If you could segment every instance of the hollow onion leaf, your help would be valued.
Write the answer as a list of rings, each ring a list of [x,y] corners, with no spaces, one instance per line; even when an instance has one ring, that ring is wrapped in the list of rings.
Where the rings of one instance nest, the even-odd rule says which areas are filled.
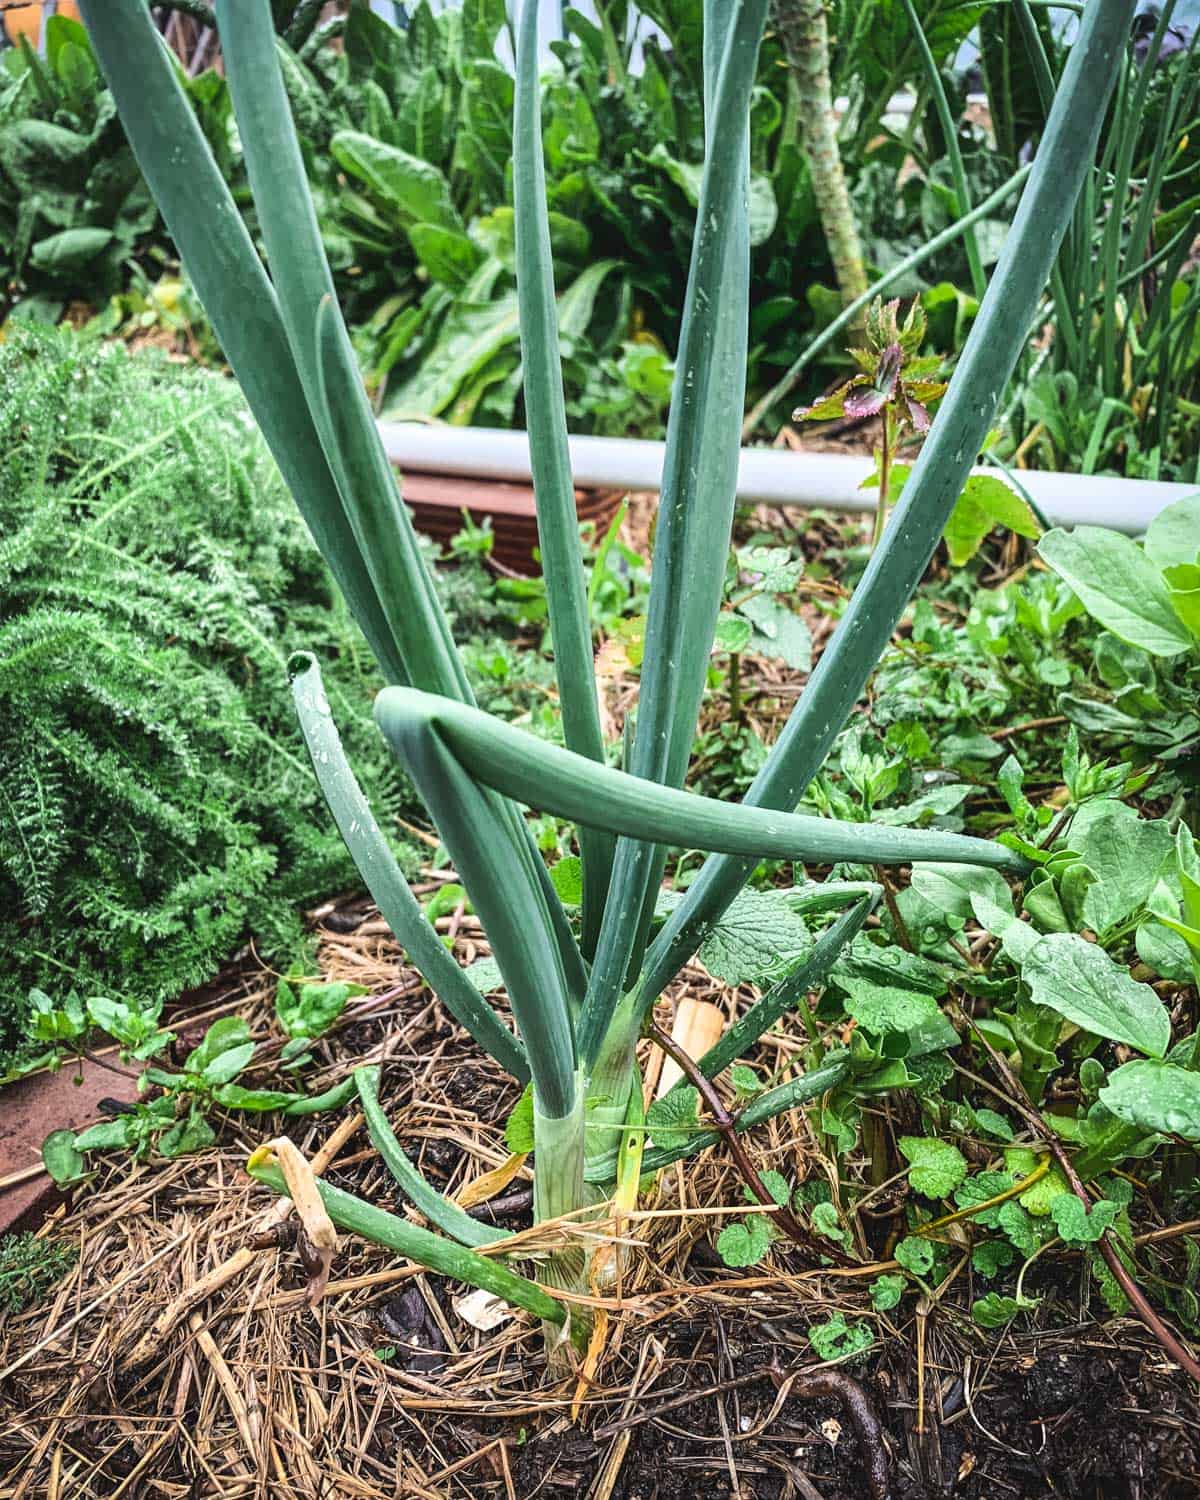
[[[373,581],[361,556],[309,411],[273,289],[177,77],[176,67],[142,0],[83,0],[82,11],[91,42],[111,90],[140,168],[156,200],[229,363],[315,541],[331,569],[387,678],[394,682],[407,682],[402,655],[389,627]]]
[[[448,783],[491,786],[513,798],[579,823],[596,823],[609,831],[653,843],[723,851],[753,858],[774,857],[809,861],[897,864],[923,860],[969,863],[1024,873],[1028,867],[1019,855],[997,842],[947,832],[849,822],[724,802],[658,784],[589,760],[470,707],[409,688],[387,688],[377,697],[374,716],[432,808],[434,799],[452,800],[456,793]],[[434,782],[440,775],[448,785],[440,788]],[[456,815],[468,822],[468,810]]]
[[[484,1289],[535,1316],[559,1325],[567,1318],[566,1305],[550,1296],[544,1289],[500,1263],[375,1206],[317,1178],[317,1192],[335,1227],[356,1234],[452,1279]],[[250,1176],[282,1195],[288,1195],[283,1175],[279,1168],[251,1157],[246,1167]]]
[[[1122,58],[1134,0],[1092,0],[1085,10],[1038,153],[998,263],[947,393],[889,524],[835,632],[745,801],[755,807],[794,807],[844,725],[925,570],[992,421],[999,400],[1024,343],[1083,179],[1092,162],[1106,103]],[[695,949],[704,930],[722,912],[748,877],[753,861],[720,854],[707,862],[647,955],[641,982],[641,1003],[648,1006]]]
[[[709,2],[705,7],[706,154],[666,438],[636,727],[629,769],[637,776],[678,788],[685,776],[719,608],[735,498],[745,386],[749,284],[749,235],[747,218],[749,106],[767,0],[743,0],[734,8]],[[588,1063],[596,1056],[631,971],[639,966],[666,855],[635,836],[617,845],[611,888],[579,1032],[579,1054]]]
[[[379,1067],[364,1067],[356,1070],[354,1074],[359,1100],[371,1139],[391,1174],[410,1201],[435,1227],[464,1245],[479,1247],[511,1237],[511,1231],[482,1223],[473,1218],[457,1204],[446,1198],[428,1183],[400,1145],[393,1132],[378,1097]]]
[[[487,1052],[521,1082],[530,1077],[523,1046],[494,1013],[447,950],[417,902],[347,762],[324,692],[316,659],[303,655],[293,658],[292,691],[300,726],[323,794],[362,879],[389,926],[411,960],[453,1016]]]
[[[600,762],[604,757],[576,505],[570,464],[544,170],[537,35],[539,0],[525,0],[518,29],[513,131],[513,185],[520,336],[532,477],[564,736],[567,747]],[[583,830],[580,845],[583,876],[582,944],[586,955],[593,953],[612,871],[613,840],[599,829]]]

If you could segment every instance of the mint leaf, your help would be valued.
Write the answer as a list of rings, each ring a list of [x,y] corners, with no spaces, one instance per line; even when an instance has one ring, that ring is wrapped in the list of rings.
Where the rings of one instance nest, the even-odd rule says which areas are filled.
[[[685,1145],[696,1131],[698,1120],[699,1095],[693,1087],[680,1085],[672,1089],[662,1098],[654,1101],[647,1112],[646,1124],[655,1145],[668,1149]]]
[[[857,977],[843,981],[849,995],[844,1006],[848,1013],[862,1026],[873,1033],[908,1032],[940,1013],[937,1001],[928,993],[877,984]]]
[[[910,1163],[909,1179],[915,1190],[930,1198],[947,1197],[967,1176],[967,1163],[961,1152],[953,1145],[935,1138],[906,1136],[900,1138],[898,1145],[902,1154]]]
[[[525,1088],[505,1124],[504,1133],[505,1143],[510,1154],[524,1154],[534,1150],[534,1120],[532,1084],[528,1084]]]

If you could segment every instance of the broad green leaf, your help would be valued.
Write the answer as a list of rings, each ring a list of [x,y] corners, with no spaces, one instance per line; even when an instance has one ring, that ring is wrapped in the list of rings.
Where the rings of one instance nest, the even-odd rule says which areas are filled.
[[[565,906],[577,907],[582,903],[583,883],[581,860],[576,856],[568,855],[556,862],[550,869],[550,879],[560,899]]]
[[[936,1138],[904,1136],[897,1143],[901,1153],[910,1164],[909,1179],[915,1190],[930,1198],[944,1198],[962,1183],[967,1173],[967,1163],[961,1152],[950,1143]]]
[[[82,1154],[77,1148],[74,1131],[62,1129],[49,1133],[42,1144],[42,1157],[46,1170],[57,1185],[64,1186],[76,1181],[83,1175],[85,1164]]]
[[[1074,1192],[1060,1195],[1051,1203],[1051,1214],[1060,1238],[1068,1244],[1096,1243],[1112,1225],[1120,1211],[1120,1205],[1102,1198],[1088,1209]]]
[[[345,982],[300,983],[281,979],[277,988],[275,1006],[276,1017],[285,1033],[292,1038],[300,1037],[314,1039],[324,1034],[342,1012],[348,999],[368,993],[364,986]]]
[[[995,907],[1011,909],[1012,898],[1007,884],[997,871],[982,866],[919,864],[914,866],[911,879],[912,887],[941,912],[964,920],[974,915],[973,901],[978,897]]]
[[[1015,1260],[1016,1252],[1012,1244],[1005,1240],[983,1240],[973,1246],[971,1257],[972,1268],[978,1274],[990,1280]]]
[[[807,1330],[807,1339],[820,1360],[826,1361],[843,1360],[865,1351],[874,1343],[874,1335],[870,1326],[866,1322],[848,1323],[843,1313],[838,1312],[822,1323],[811,1325]]]
[[[885,1273],[875,1278],[869,1285],[869,1290],[873,1307],[876,1312],[886,1312],[895,1308],[901,1301],[907,1282],[903,1276],[895,1273]]]
[[[944,535],[952,567],[962,567],[969,561],[994,526],[1003,526],[1016,534],[1035,539],[1041,535],[1041,528],[1027,502],[1001,478],[989,475],[972,475],[967,478],[946,526]]]
[[[1163,569],[1163,580],[1166,585],[1171,604],[1179,618],[1196,641],[1200,641],[1200,565],[1193,563],[1185,563]]]
[[[746,649],[758,655],[781,661],[796,672],[805,673],[812,669],[812,637],[806,622],[785,604],[761,593],[739,605],[738,613],[752,625],[752,631]]]
[[[893,1252],[894,1257],[900,1265],[917,1276],[926,1276],[933,1267],[934,1257],[933,1246],[929,1240],[918,1236],[907,1236],[899,1241]]]
[[[1011,1296],[991,1292],[972,1303],[972,1317],[981,1327],[992,1329],[1003,1328],[1021,1312],[1034,1310],[1038,1306],[1040,1299],[1017,1299]]]
[[[1162,1001],[1149,985],[1135,981],[1098,946],[1075,934],[1055,934],[1042,937],[1032,948],[1022,964],[1022,978],[1030,985],[1035,1003],[1049,1007],[1086,1031],[1113,1041],[1122,1042],[1152,1056],[1161,1057],[1170,1043],[1170,1019]]]
[[[241,1044],[224,1049],[205,1064],[201,1073],[202,1078],[207,1085],[214,1086],[228,1083],[248,1066],[253,1057],[256,1044],[252,1041],[247,1041]]]
[[[1070,586],[1094,618],[1118,637],[1155,655],[1170,657],[1190,648],[1193,638],[1175,612],[1159,568],[1129,537],[1094,526],[1079,526],[1070,531],[1056,529],[1046,533],[1039,545],[1039,554]]]
[[[1149,1132],[1177,1135],[1191,1141],[1200,1141],[1200,1074],[1167,1062],[1138,1060],[1124,1064],[1111,1073],[1099,1096],[1104,1106],[1121,1120]]]
[[[436,166],[373,137],[354,130],[341,130],[332,135],[329,150],[340,167],[365,184],[401,225],[426,224],[462,232],[463,224],[454,206],[448,180]]]
[[[1012,1125],[1004,1116],[987,1107],[974,1110],[976,1121],[979,1127],[994,1138],[1005,1141],[1012,1141],[1014,1133]]]
[[[505,1124],[504,1133],[506,1147],[511,1154],[524,1154],[534,1150],[534,1114],[532,1085],[528,1084],[525,1088]]]
[[[94,259],[114,242],[115,236],[111,230],[91,227],[79,227],[66,229],[37,241],[31,248],[30,259],[37,268],[52,274],[69,274]]]
[[[127,1117],[123,1117],[101,1122],[85,1130],[75,1137],[75,1147],[82,1152],[96,1150],[124,1148],[129,1142]]]
[[[778,976],[799,961],[813,945],[807,926],[782,895],[772,891],[747,891],[740,894],[706,938],[700,949],[699,958],[713,976],[731,985]]]
[[[481,263],[482,254],[472,241],[460,231],[442,225],[419,222],[408,227],[407,232],[415,254],[432,279],[454,290],[464,288]]]
[[[241,1016],[228,1016],[213,1022],[208,1028],[202,1041],[189,1055],[185,1061],[185,1072],[202,1073],[221,1054],[233,1048],[242,1047],[250,1038],[249,1026]]]
[[[297,1096],[291,1092],[246,1088],[231,1082],[222,1085],[214,1091],[214,1097],[218,1103],[227,1108],[256,1112],[265,1112],[282,1108],[293,1102]]]
[[[1096,877],[1083,896],[1083,915],[1085,924],[1100,934],[1128,918],[1146,903],[1172,850],[1172,837],[1166,821],[1140,818],[1134,808],[1115,800],[1099,799],[1082,807],[1076,814],[1069,832],[1070,845]]]
[[[1146,554],[1161,571],[1182,564],[1194,563],[1200,559],[1200,492],[1174,502],[1159,511],[1147,527],[1144,544]]]

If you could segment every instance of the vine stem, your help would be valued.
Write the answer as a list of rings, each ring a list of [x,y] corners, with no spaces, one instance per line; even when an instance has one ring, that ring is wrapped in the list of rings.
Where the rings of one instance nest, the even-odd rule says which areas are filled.
[[[812,1233],[799,1223],[786,1204],[780,1206],[765,1184],[738,1134],[736,1117],[727,1110],[711,1080],[704,1076],[695,1060],[679,1046],[671,1036],[655,1023],[651,1026],[649,1034],[662,1050],[674,1060],[688,1081],[702,1097],[718,1132],[724,1141],[747,1186],[761,1204],[774,1210],[773,1218],[790,1238],[809,1252],[832,1259],[843,1265],[855,1263],[832,1245],[828,1247],[817,1243]]]
[[[1088,1210],[1092,1201],[1062,1142],[1047,1130],[1040,1114],[1030,1100],[1023,1086],[1000,1053],[993,1047],[961,1006],[956,1006],[959,1015],[982,1045],[1010,1095],[1010,1103],[1054,1157],[1071,1189]],[[1107,1229],[1098,1242],[1098,1249],[1135,1312],[1170,1357],[1195,1381],[1200,1385],[1200,1365],[1153,1307],[1120,1257]]]

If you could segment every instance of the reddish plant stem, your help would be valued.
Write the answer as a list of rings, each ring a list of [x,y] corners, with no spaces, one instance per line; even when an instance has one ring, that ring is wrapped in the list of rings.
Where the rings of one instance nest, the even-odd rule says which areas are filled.
[[[764,1183],[736,1129],[736,1117],[726,1109],[712,1082],[702,1074],[695,1061],[661,1028],[655,1023],[649,1033],[663,1051],[675,1061],[690,1084],[697,1089],[745,1182],[758,1201],[774,1210],[773,1219],[793,1241],[815,1255],[827,1257],[842,1265],[855,1264],[852,1260],[832,1245],[819,1244],[812,1233],[799,1223],[786,1205],[779,1205]]]
[[[1092,1201],[1062,1142],[1048,1130],[1021,1083],[1002,1056],[991,1044],[961,1007],[957,1007],[959,1016],[968,1025],[989,1056],[995,1070],[1009,1092],[1011,1104],[1051,1153],[1075,1195],[1090,1210]],[[1200,1365],[1152,1306],[1119,1255],[1109,1231],[1105,1231],[1096,1245],[1135,1312],[1170,1357],[1195,1381],[1200,1385]]]

